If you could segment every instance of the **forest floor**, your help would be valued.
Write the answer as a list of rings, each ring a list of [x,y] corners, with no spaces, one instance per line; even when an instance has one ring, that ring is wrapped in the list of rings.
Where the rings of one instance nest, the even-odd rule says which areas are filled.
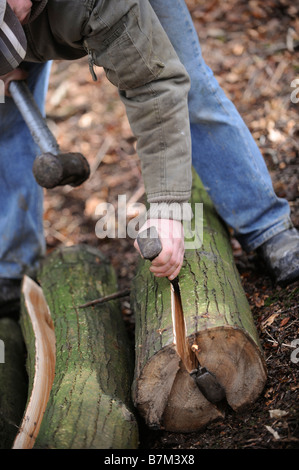
[[[289,0],[225,0],[188,0],[188,4],[201,42],[204,58],[213,71],[220,84],[239,110],[260,148],[270,172],[276,193],[289,201],[293,223],[299,227],[298,159],[299,149],[299,88],[299,7]],[[139,257],[130,238],[97,238],[96,229],[102,204],[111,204],[117,216],[119,195],[125,196],[127,204],[144,201],[144,189],[134,139],[116,90],[107,80],[101,68],[96,70],[98,81],[92,82],[86,59],[74,62],[58,61],[53,64],[46,110],[49,125],[57,138],[62,150],[82,152],[88,159],[91,166],[91,178],[77,189],[68,186],[45,191],[44,225],[48,252],[60,245],[87,244],[97,247],[107,256],[116,269],[120,289],[130,286]],[[299,350],[299,282],[283,289],[274,285],[262,266],[258,264],[254,253],[245,253],[233,236],[231,240],[236,264],[259,334],[268,370],[268,380],[259,399],[241,414],[230,414],[223,420],[213,423],[201,432],[187,434],[163,432],[151,432],[145,428],[141,434],[141,448],[150,449],[299,449]],[[120,303],[129,332],[134,333],[134,316],[127,298]]]

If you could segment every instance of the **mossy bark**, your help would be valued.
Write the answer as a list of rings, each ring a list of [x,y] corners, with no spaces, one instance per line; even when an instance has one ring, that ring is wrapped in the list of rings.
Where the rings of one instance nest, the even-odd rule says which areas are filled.
[[[58,249],[47,257],[39,274],[39,280],[49,308],[54,326],[56,341],[56,355],[55,376],[49,399],[35,443],[34,448],[77,449],[109,449],[136,448],[138,444],[138,429],[131,401],[130,392],[132,377],[133,359],[118,301],[112,301],[97,306],[80,309],[79,306],[89,300],[113,293],[117,290],[116,276],[111,266],[99,251],[85,246],[77,246]],[[29,336],[28,344],[32,341]]]
[[[195,203],[203,203],[203,237],[201,246],[194,249],[186,250],[184,265],[179,276],[187,339],[190,346],[195,346],[196,355],[201,365],[206,367],[214,374],[221,385],[225,388],[228,402],[233,409],[238,410],[255,400],[263,388],[266,380],[266,370],[257,332],[246,296],[243,289],[235,264],[227,230],[219,218],[211,202],[198,177],[194,174],[192,196],[192,204],[195,213]],[[223,416],[223,411],[210,403],[204,398],[182,363],[176,349],[171,304],[171,293],[169,280],[155,278],[149,271],[149,262],[141,261],[133,285],[131,298],[136,320],[136,363],[133,390],[134,403],[149,426],[155,428],[183,432],[198,430],[211,421]],[[197,237],[202,236],[198,219],[193,230],[198,230]]]

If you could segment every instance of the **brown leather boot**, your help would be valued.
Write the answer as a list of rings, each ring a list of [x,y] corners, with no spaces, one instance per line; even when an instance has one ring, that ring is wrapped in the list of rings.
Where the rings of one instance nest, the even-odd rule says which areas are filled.
[[[294,282],[299,279],[299,231],[295,228],[291,228],[276,235],[259,247],[257,250],[258,255],[264,262],[270,274],[276,283],[282,286],[285,286]]]

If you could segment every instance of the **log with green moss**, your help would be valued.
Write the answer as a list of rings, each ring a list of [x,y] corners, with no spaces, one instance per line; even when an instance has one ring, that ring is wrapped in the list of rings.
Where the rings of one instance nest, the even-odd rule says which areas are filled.
[[[26,353],[23,338],[19,324],[15,321],[9,318],[2,318],[0,321],[0,449],[9,449],[11,448],[21,422],[27,399],[27,376],[25,366]]]
[[[266,368],[257,332],[250,309],[234,260],[227,229],[220,220],[211,202],[198,177],[193,175],[192,205],[195,214],[195,203],[203,203],[203,228],[201,237],[200,220],[195,221],[196,240],[203,239],[200,247],[186,250],[184,265],[179,276],[185,323],[185,333],[188,349],[192,350],[197,361],[215,375],[219,383],[224,387],[229,405],[237,411],[250,404],[260,395],[266,380]],[[131,299],[136,321],[136,362],[133,389],[133,397],[135,405],[149,426],[156,429],[164,429],[169,431],[188,432],[200,429],[210,422],[224,416],[223,408],[218,407],[208,401],[198,389],[183,358],[179,356],[177,345],[182,332],[175,329],[172,311],[170,282],[166,279],[158,279],[150,274],[148,261],[141,261],[132,288]]]
[[[56,346],[55,376],[39,431],[35,437],[34,448],[77,449],[132,449],[138,447],[138,429],[131,401],[131,389],[133,358],[118,301],[113,301],[93,307],[78,308],[89,300],[110,294],[118,289],[114,270],[101,253],[97,250],[83,246],[58,249],[47,257],[40,272],[39,279],[49,310],[54,327]],[[32,333],[25,327],[24,331],[27,346],[32,349]],[[25,308],[23,314],[23,324],[26,324],[27,313]],[[30,366],[31,373],[37,367],[36,363]],[[31,360],[36,355],[30,353]]]

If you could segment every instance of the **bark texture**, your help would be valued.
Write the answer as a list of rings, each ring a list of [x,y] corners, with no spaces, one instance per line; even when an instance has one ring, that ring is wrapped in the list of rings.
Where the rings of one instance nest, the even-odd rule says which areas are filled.
[[[88,301],[117,291],[116,276],[111,266],[99,251],[85,246],[78,246],[59,249],[48,256],[40,273],[39,278],[51,315],[54,326],[56,342],[56,354],[55,377],[39,432],[36,438],[34,448],[77,449],[107,449],[136,448],[138,444],[138,427],[133,413],[130,392],[133,360],[118,302],[114,301],[82,309],[77,308]],[[33,339],[29,337],[27,343],[29,347]]]
[[[241,284],[239,275],[235,265],[227,230],[218,217],[209,198],[198,177],[194,174],[192,197],[193,209],[195,214],[195,203],[203,203],[203,229],[202,236],[198,219],[193,229],[197,231],[197,241],[202,238],[202,245],[196,249],[186,250],[184,265],[179,276],[187,339],[199,362],[215,375],[220,384],[225,388],[228,403],[236,411],[253,402],[261,392],[266,380],[266,369],[257,333],[248,302]],[[133,389],[133,398],[136,406],[148,425],[153,428],[182,432],[196,431],[215,419],[224,417],[223,409],[208,402],[201,393],[181,361],[175,343],[178,332],[174,332],[171,304],[171,290],[169,280],[155,278],[148,270],[149,262],[141,261],[133,285],[131,298],[136,320],[136,362]]]

